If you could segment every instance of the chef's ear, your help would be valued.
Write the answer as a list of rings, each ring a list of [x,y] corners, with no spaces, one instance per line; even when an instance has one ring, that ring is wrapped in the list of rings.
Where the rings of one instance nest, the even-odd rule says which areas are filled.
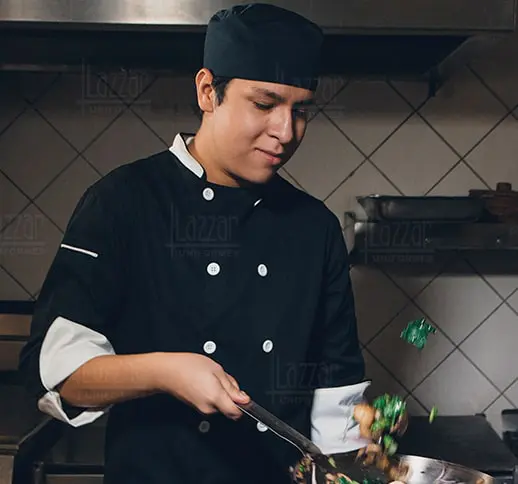
[[[209,69],[203,68],[196,75],[195,80],[198,105],[202,112],[207,113],[213,112],[216,106],[216,93],[212,85],[214,77],[212,73]]]

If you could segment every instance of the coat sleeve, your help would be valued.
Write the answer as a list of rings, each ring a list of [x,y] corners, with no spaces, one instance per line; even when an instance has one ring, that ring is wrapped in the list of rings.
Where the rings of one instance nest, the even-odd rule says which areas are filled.
[[[87,190],[75,208],[64,235],[47,275],[36,303],[31,326],[31,335],[20,356],[19,367],[31,396],[35,398],[41,411],[74,426],[88,424],[101,416],[109,409],[80,409],[68,407],[61,399],[58,390],[59,384],[90,359],[102,355],[115,354],[109,337],[113,332],[116,315],[124,294],[124,264],[123,227],[119,217],[115,216],[117,202],[108,190],[101,190],[102,184],[98,182]]]
[[[365,373],[364,361],[358,337],[354,298],[349,269],[348,253],[338,219],[332,215],[327,234],[327,245],[324,269],[320,318],[314,341],[320,373],[318,381],[320,385],[314,392],[312,415],[312,439],[325,453],[346,452],[366,446],[366,441],[359,438],[359,429],[352,416],[354,406],[362,401],[364,393],[371,382],[364,381]]]

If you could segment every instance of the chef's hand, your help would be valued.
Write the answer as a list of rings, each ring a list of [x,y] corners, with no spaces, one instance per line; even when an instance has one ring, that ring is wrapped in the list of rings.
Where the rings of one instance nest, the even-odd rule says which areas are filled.
[[[158,386],[161,391],[171,394],[177,398],[192,406],[204,414],[222,413],[229,418],[236,420],[242,416],[242,412],[235,404],[247,404],[250,400],[248,395],[241,391],[237,382],[231,375],[227,374],[219,364],[206,356],[192,353],[163,353],[159,371]]]

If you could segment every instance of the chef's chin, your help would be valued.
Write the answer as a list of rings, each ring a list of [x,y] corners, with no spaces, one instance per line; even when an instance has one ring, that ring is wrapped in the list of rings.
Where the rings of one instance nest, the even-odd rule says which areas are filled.
[[[268,183],[275,175],[280,167],[276,168],[271,167],[267,169],[256,170],[245,173],[240,173],[239,177],[243,183],[254,185],[259,185]]]

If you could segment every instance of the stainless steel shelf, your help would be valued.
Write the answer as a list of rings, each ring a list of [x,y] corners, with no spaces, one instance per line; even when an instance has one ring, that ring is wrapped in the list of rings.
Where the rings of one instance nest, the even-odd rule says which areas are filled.
[[[373,264],[408,265],[423,267],[446,263],[455,256],[479,262],[489,271],[496,272],[518,273],[518,225],[498,223],[419,222],[407,221],[381,222],[362,222],[356,221],[354,226],[355,240],[354,248],[350,254],[353,265]]]

